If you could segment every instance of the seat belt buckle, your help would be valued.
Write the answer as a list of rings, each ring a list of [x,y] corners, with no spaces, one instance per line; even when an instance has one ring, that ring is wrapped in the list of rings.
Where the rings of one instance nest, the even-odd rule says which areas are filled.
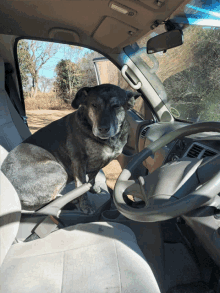
[[[39,238],[43,238],[47,236],[54,231],[55,231],[60,223],[59,222],[55,217],[50,215],[51,216],[47,216],[34,230],[33,233],[35,233]]]

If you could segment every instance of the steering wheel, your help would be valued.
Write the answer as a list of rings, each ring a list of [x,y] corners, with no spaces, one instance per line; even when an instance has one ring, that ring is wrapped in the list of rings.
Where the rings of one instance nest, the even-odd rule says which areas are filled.
[[[174,140],[182,137],[201,132],[220,132],[220,122],[205,122],[203,123],[193,124],[173,131],[163,136],[149,145],[149,146],[133,157],[133,158],[119,176],[114,189],[113,198],[117,209],[126,217],[135,221],[144,222],[152,222],[161,221],[180,216],[211,202],[216,195],[220,192],[220,154],[205,160],[185,157],[172,162],[169,162],[148,175],[139,177],[138,180],[129,180],[134,170],[147,158],[152,155],[158,150]],[[131,194],[142,199],[145,203],[145,207],[135,208],[127,204],[123,194]]]

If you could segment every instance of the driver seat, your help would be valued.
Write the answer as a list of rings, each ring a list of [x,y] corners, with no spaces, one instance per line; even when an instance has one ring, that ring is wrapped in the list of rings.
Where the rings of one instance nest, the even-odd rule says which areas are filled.
[[[85,292],[109,293],[124,292],[143,292],[154,293],[161,292],[151,269],[137,244],[134,233],[127,227],[121,224],[116,223],[96,222],[85,224],[80,224],[56,231],[44,238],[28,242],[17,243],[12,245],[18,231],[21,213],[21,205],[17,194],[13,186],[0,170],[0,246],[1,286],[0,292],[9,293],[15,292],[20,293],[46,293],[50,292],[57,293],[78,293]],[[0,161],[2,162],[8,153],[0,146]]]

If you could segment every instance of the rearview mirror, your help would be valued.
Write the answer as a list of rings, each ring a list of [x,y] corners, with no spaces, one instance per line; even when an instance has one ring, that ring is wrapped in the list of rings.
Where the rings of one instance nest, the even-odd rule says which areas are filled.
[[[172,30],[156,36],[148,40],[147,45],[147,53],[150,54],[157,52],[163,51],[166,52],[166,50],[172,48],[182,45],[183,43],[182,31],[177,29],[176,30]]]

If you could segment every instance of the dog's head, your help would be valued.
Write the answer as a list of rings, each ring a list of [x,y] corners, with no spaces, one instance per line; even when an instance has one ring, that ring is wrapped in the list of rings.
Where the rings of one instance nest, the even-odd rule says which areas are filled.
[[[80,106],[87,117],[88,123],[91,125],[94,136],[98,137],[102,139],[107,139],[116,135],[120,130],[121,126],[125,119],[126,110],[130,109],[135,105],[135,100],[140,94],[136,92],[126,91],[117,86],[109,84],[103,84],[103,85],[92,87],[85,87],[79,90],[76,95],[72,103],[72,108],[78,109]]]

